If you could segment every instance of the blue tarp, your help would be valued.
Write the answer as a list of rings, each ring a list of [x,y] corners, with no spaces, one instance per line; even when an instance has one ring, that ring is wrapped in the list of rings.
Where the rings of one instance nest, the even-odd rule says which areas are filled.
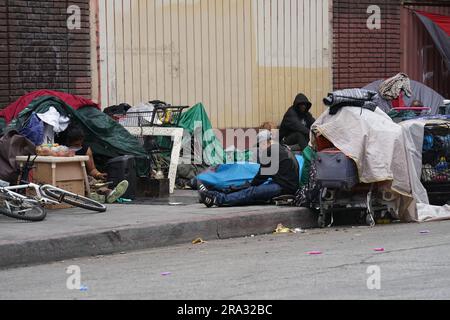
[[[251,182],[258,172],[260,167],[259,163],[243,162],[237,162],[239,163],[223,164],[219,165],[212,169],[202,173],[197,176],[197,180],[205,184],[205,186],[219,190],[223,190],[235,187],[239,187]],[[296,155],[299,165],[300,179],[304,161],[302,155]]]

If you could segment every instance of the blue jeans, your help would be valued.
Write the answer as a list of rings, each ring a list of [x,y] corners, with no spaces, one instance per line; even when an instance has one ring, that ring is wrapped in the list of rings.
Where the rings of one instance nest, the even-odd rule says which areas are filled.
[[[257,186],[253,186],[239,191],[227,194],[218,192],[213,192],[216,198],[216,204],[220,206],[239,206],[253,204],[264,201],[268,201],[275,197],[282,195],[282,188],[277,184],[271,181],[270,183]]]

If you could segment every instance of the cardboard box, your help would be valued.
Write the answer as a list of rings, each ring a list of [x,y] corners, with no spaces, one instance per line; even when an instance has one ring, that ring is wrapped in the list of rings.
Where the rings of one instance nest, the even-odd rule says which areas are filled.
[[[84,163],[89,157],[73,157],[69,158],[47,157],[37,157],[34,164],[34,168],[32,174],[32,179],[34,183],[41,184],[49,184],[74,193],[85,196],[86,191],[85,183],[86,175],[84,167]],[[64,203],[57,205],[49,205],[47,209],[62,209],[74,207]],[[22,163],[25,162],[19,156],[18,161]]]

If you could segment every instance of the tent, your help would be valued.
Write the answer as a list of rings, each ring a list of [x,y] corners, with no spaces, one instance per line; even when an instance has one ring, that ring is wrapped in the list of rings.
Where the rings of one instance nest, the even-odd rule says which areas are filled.
[[[411,86],[412,96],[408,97],[404,96],[403,99],[406,105],[410,106],[414,100],[420,100],[424,106],[432,108],[429,113],[432,115],[435,115],[439,113],[439,107],[444,103],[444,97],[429,87],[417,81],[411,80]],[[391,102],[382,98],[382,97],[378,95],[377,105],[385,112],[389,112],[392,108]],[[374,91],[378,92],[380,85],[384,80],[382,79],[373,82],[364,87],[363,89]]]
[[[123,155],[135,155],[137,159],[137,173],[142,176],[147,175],[150,169],[149,162],[149,157],[136,137],[130,134],[127,130],[104,113],[100,111],[97,105],[82,105],[83,101],[90,101],[77,97],[71,100],[64,96],[65,101],[56,96],[50,95],[37,95],[27,106],[23,105],[29,100],[23,97],[5,109],[2,114],[7,116],[11,120],[7,127],[0,128],[1,131],[20,130],[31,116],[33,112],[42,113],[48,111],[50,107],[54,107],[61,115],[66,116],[77,123],[84,129],[86,136],[86,143],[90,145],[96,158],[96,164],[101,170],[105,160]],[[74,102],[76,109],[64,101]]]
[[[437,49],[441,55],[448,69],[450,69],[450,16],[429,13],[424,11],[415,10],[414,12],[422,23],[427,31],[430,35]],[[443,103],[444,97],[425,85],[416,81],[411,81],[411,87],[413,94],[413,96],[409,98],[404,96],[405,104],[410,107],[412,100],[420,100],[427,107],[431,108],[429,114],[434,115],[438,114],[439,108]],[[378,104],[383,111],[387,112],[391,109],[391,105],[389,101],[384,100],[380,97]],[[364,87],[364,89],[378,91],[379,85],[384,80],[378,80]]]
[[[423,11],[416,10],[415,12],[418,17],[424,25],[434,42],[438,50],[442,56],[446,64],[448,69],[450,70],[450,16],[448,16],[430,13]]]
[[[89,106],[96,108],[100,110],[99,106],[91,100],[63,92],[58,91],[46,90],[38,90],[29,93],[23,96],[0,111],[0,117],[4,122],[4,123],[8,124],[14,119],[34,100],[39,97],[46,96],[51,96],[56,97],[63,101],[74,109],[77,110],[84,107]]]

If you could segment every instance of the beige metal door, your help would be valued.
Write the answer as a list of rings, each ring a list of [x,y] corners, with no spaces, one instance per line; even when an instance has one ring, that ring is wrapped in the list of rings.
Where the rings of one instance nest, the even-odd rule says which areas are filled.
[[[132,104],[157,99],[176,105],[192,105],[200,101],[204,104],[214,126],[221,128],[232,127],[256,127],[266,120],[278,123],[298,92],[303,92],[313,101],[313,114],[318,115],[323,109],[321,101],[331,88],[330,15],[330,0],[98,0],[99,4],[100,86],[100,99],[103,107],[123,102]]]

